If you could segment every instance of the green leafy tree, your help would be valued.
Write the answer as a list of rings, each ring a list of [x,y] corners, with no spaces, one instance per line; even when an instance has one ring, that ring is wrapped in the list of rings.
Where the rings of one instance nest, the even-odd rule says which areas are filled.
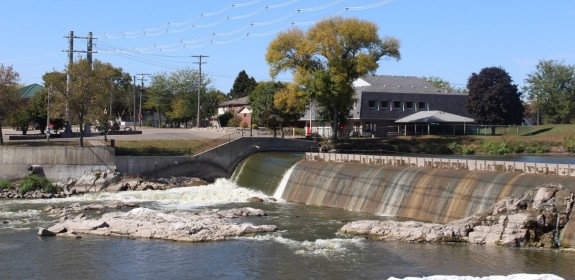
[[[252,111],[252,121],[257,124],[272,129],[275,137],[277,137],[277,130],[290,122],[296,121],[299,117],[300,113],[294,110],[286,111],[279,108],[274,105],[274,99],[276,94],[286,88],[285,84],[278,82],[260,82],[255,88],[249,96],[250,104]]]
[[[527,76],[526,83],[523,90],[528,93],[528,97],[531,102],[534,111],[538,111],[542,119],[543,123],[560,124],[572,123],[575,119],[575,66],[571,65],[566,65],[561,62],[550,60],[543,60],[538,63],[535,71]]]
[[[500,67],[488,67],[482,69],[479,74],[473,73],[468,80],[467,87],[469,93],[467,105],[467,109],[474,117],[476,122],[483,124],[494,125],[499,125],[522,124],[524,115],[524,108],[520,98],[521,94],[509,75],[505,70]],[[492,134],[495,134],[495,127],[492,127]]]
[[[18,87],[19,73],[14,70],[12,66],[7,67],[0,63],[0,145],[3,145],[2,121],[6,118],[10,116],[10,112],[12,112],[20,107],[21,103],[21,99],[18,92]]]
[[[213,88],[208,89],[202,97],[200,110],[200,114],[203,119],[208,119],[216,115],[219,104],[226,99],[226,95],[222,92]]]
[[[163,73],[152,75],[151,82],[148,91],[146,105],[149,108],[165,114],[169,121],[174,122],[179,124],[184,123],[186,124],[192,120],[197,118],[198,98],[199,72],[193,69],[187,68],[180,69],[170,73]],[[207,77],[202,74],[202,80],[200,92],[200,118],[211,117],[211,104],[212,100],[210,97],[210,86],[212,82],[211,78]]]
[[[241,70],[238,75],[234,81],[232,88],[229,93],[229,98],[234,99],[244,97],[249,95],[257,85],[256,81],[253,77],[249,77],[245,71],[246,70]]]
[[[400,59],[399,41],[393,37],[379,38],[377,26],[370,22],[352,18],[346,19],[339,17],[335,17],[320,22],[313,26],[305,32],[296,28],[281,33],[269,44],[266,55],[266,60],[270,66],[270,75],[275,78],[281,72],[288,71],[292,73],[294,78],[294,84],[278,94],[275,104],[300,109],[312,100],[316,100],[319,106],[330,112],[325,121],[332,123],[332,141],[337,142],[338,124],[349,115],[349,110],[353,103],[354,88],[353,81],[369,73],[373,73],[378,67],[378,61],[385,56]]]
[[[107,113],[109,109],[110,99],[110,94],[118,84],[122,84],[127,87],[130,83],[129,75],[122,72],[121,68],[115,68],[110,64],[95,60],[91,66],[86,59],[81,59],[68,67],[66,71],[69,72],[72,78],[70,85],[68,94],[66,94],[66,73],[56,72],[47,73],[43,77],[45,84],[52,85],[54,94],[58,93],[64,96],[65,102],[61,103],[67,103],[71,114],[71,121],[76,121],[80,128],[80,146],[84,146],[83,140],[84,132],[84,125],[87,121],[92,120],[107,123],[110,117]],[[60,104],[59,106],[64,106],[66,104]],[[58,105],[54,102],[54,107]],[[122,82],[118,82],[118,80],[123,80]]]

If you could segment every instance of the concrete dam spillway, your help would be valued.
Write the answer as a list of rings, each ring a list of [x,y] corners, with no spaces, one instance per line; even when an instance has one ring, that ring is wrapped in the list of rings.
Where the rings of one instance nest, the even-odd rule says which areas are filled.
[[[283,162],[281,171],[269,169],[266,174],[277,177],[275,182],[284,181],[286,186],[278,186],[275,196],[290,202],[345,209],[352,211],[372,213],[379,215],[410,219],[429,222],[444,223],[463,218],[488,210],[497,202],[507,196],[520,196],[529,190],[543,184],[561,184],[570,192],[575,192],[575,181],[573,177],[523,173],[479,171],[398,166],[300,160],[295,160],[291,157],[292,165]],[[563,231],[563,245],[574,244],[575,236],[574,218],[571,212],[570,221]],[[267,166],[259,161],[266,161],[268,167],[277,166],[277,158],[271,159],[259,156],[246,159],[253,162],[247,164],[253,166]],[[266,189],[265,193],[274,194],[274,190]],[[243,167],[242,173],[252,168]],[[245,177],[240,174],[235,174],[236,177]],[[287,178],[280,179],[285,174]]]
[[[284,192],[281,197],[288,201],[324,206],[341,208],[350,210],[438,223],[443,223],[462,218],[487,210],[496,202],[507,196],[519,196],[528,190],[545,183],[561,184],[571,191],[575,190],[575,179],[568,177],[550,176],[535,174],[488,172],[476,172],[453,169],[439,169],[420,167],[409,167],[380,165],[376,166],[356,164],[307,161],[303,160],[295,164]]]

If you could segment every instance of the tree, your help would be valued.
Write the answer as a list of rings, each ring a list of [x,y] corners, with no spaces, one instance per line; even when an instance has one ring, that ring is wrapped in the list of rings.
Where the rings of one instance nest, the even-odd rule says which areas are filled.
[[[536,71],[528,75],[523,90],[528,93],[528,97],[532,104],[534,110],[538,112],[542,117],[543,123],[563,124],[575,122],[575,66],[571,65],[566,65],[561,62],[550,60],[541,60],[536,67]]]
[[[260,82],[255,88],[249,96],[250,104],[252,111],[252,122],[265,127],[272,129],[275,137],[277,136],[277,128],[283,129],[281,128],[288,123],[296,120],[299,118],[300,114],[294,110],[286,111],[279,108],[274,105],[274,98],[277,93],[286,88],[286,85],[280,82]]]
[[[233,85],[229,93],[229,98],[234,99],[244,97],[249,95],[257,85],[257,83],[253,77],[249,77],[245,71],[246,70],[241,70],[238,75],[234,81]]]
[[[150,84],[147,96],[146,107],[165,114],[169,121],[179,124],[184,123],[186,124],[197,117],[197,112],[198,106],[197,99],[199,80],[199,72],[190,68],[186,68],[177,70],[171,73],[162,73],[152,75]],[[207,90],[212,82],[209,77],[204,77],[202,73],[202,81],[200,93],[200,118],[210,117],[213,112],[208,112],[211,108],[213,102]]]
[[[0,63],[0,145],[3,145],[2,121],[5,118],[10,116],[8,113],[20,107],[21,99],[18,93],[18,87],[19,73],[14,70],[12,66],[7,67]]]
[[[524,108],[520,99],[521,94],[506,71],[500,67],[488,67],[482,69],[479,74],[473,73],[468,80],[467,87],[469,93],[467,105],[468,110],[474,117],[477,123],[492,125],[497,125],[522,124],[524,115]],[[492,127],[492,134],[495,134],[495,127]]]
[[[400,59],[399,41],[393,37],[379,38],[377,26],[370,22],[352,18],[346,19],[339,17],[335,17],[320,22],[313,26],[306,32],[296,28],[281,33],[269,44],[266,55],[266,60],[270,67],[270,75],[275,78],[280,72],[289,71],[293,74],[294,85],[277,95],[276,104],[283,102],[289,107],[300,108],[312,100],[316,100],[318,105],[330,113],[324,121],[332,123],[332,141],[337,142],[338,124],[349,116],[349,110],[353,103],[353,97],[354,93],[353,82],[360,77],[373,72],[378,68],[378,61],[385,56]]]

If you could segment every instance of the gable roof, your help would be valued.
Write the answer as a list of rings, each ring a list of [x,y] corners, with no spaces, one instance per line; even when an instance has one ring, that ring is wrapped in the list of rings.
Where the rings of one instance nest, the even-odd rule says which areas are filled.
[[[40,91],[46,88],[38,84],[34,83],[34,84],[29,85],[21,88],[18,90],[22,99],[30,99],[34,96]]]
[[[441,111],[420,111],[395,121],[397,123],[471,123],[475,121],[473,119]]]
[[[242,106],[249,105],[249,98],[250,97],[247,96],[243,97],[226,101],[220,103],[219,106],[220,107],[228,107],[233,106],[237,107],[238,106]]]

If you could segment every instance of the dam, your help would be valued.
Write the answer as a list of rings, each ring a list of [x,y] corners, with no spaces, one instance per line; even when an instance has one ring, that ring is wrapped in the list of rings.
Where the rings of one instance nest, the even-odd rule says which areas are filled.
[[[468,170],[453,168],[436,168],[413,166],[377,164],[363,164],[350,161],[328,161],[308,160],[313,153],[308,153],[308,156],[290,157],[293,164],[277,163],[278,158],[263,155],[253,156],[238,166],[237,172],[248,172],[261,173],[262,166],[269,166],[266,176],[276,175],[275,183],[278,187],[267,186],[264,191],[287,201],[311,205],[345,209],[350,211],[372,213],[378,215],[429,222],[446,223],[488,210],[495,203],[508,196],[520,196],[529,190],[543,184],[561,185],[571,192],[575,192],[575,180],[570,176],[560,176],[553,174],[536,173]],[[574,244],[575,236],[574,216],[571,212],[569,221],[563,232],[563,245]],[[253,177],[233,174],[239,178]]]

